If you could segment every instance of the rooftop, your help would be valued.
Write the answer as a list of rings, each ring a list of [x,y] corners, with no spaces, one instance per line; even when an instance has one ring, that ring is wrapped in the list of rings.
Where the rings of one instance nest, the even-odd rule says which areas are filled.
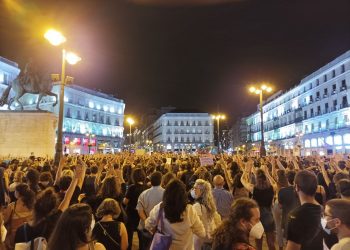
[[[118,102],[124,103],[125,102],[121,99],[115,98],[113,95],[100,92],[101,91],[86,88],[75,84],[71,84],[67,86],[67,87],[80,91],[96,96]]]

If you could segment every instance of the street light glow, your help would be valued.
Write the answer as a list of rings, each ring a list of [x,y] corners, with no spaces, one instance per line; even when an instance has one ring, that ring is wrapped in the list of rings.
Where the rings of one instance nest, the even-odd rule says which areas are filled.
[[[252,93],[254,93],[256,89],[253,85],[252,87],[249,88],[249,91]]]
[[[255,92],[255,94],[260,94],[261,92],[261,90],[260,89],[256,89]]]
[[[57,46],[58,46],[66,41],[66,38],[58,31],[53,29],[49,29],[44,35],[44,36],[52,45]]]
[[[128,122],[131,126],[132,125],[136,122],[130,117],[127,118],[127,124]]]
[[[266,90],[267,92],[271,92],[272,90],[271,86],[270,88],[269,86]]]
[[[261,87],[262,90],[266,90],[267,88],[267,87],[264,83]]]
[[[72,52],[67,52],[66,55],[66,60],[68,63],[73,65],[79,62],[80,60],[81,62],[81,58],[76,54]]]

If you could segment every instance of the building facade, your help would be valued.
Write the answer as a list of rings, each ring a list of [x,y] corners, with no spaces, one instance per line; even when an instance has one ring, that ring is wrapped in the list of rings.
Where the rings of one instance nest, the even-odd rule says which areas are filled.
[[[194,151],[202,147],[213,146],[214,135],[213,132],[213,121],[211,117],[208,113],[178,113],[172,112],[161,115],[147,130],[147,134],[145,137],[151,139],[154,149],[158,151],[180,151],[184,150],[189,151]]]
[[[83,154],[99,152],[113,152],[121,150],[123,141],[123,130],[125,103],[121,100],[109,95],[93,90],[72,84],[65,87],[64,104],[63,139],[63,150],[67,153],[79,153]],[[18,75],[20,71],[17,64],[13,63],[11,64],[7,63],[7,67],[0,64],[0,78],[2,72],[5,72],[7,81],[0,81],[0,96],[8,83]],[[59,110],[59,104],[54,107],[55,97],[44,96],[41,101],[40,108],[58,114]],[[35,109],[36,104],[38,100],[38,95],[26,94],[20,100],[23,105],[25,110]],[[59,96],[59,85],[55,84],[52,91]],[[14,103],[10,109],[15,109],[19,106]],[[3,109],[8,108],[4,105]]]
[[[350,94],[350,50],[300,81],[300,84],[289,90],[278,94],[267,100],[263,105],[263,114],[264,134],[268,152],[276,153],[306,155],[313,155],[318,154],[322,155],[338,153],[350,153],[350,110],[349,106]],[[247,126],[247,140],[253,143],[258,144],[261,139],[260,114],[258,110],[246,118]]]

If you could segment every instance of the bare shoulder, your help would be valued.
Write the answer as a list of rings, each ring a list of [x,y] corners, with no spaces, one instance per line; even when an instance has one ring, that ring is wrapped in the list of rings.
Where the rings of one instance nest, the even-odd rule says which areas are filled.
[[[95,248],[95,250],[106,250],[106,249],[103,244],[102,244],[98,242],[96,242],[94,246]]]

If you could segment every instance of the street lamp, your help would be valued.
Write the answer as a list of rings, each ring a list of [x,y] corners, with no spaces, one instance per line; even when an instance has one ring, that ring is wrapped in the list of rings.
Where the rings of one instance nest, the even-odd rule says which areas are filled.
[[[220,139],[220,120],[225,120],[226,118],[226,116],[222,114],[215,114],[217,115],[212,115],[212,119],[217,121],[217,129],[218,145],[218,149],[219,153],[221,151],[220,148],[221,150]]]
[[[248,90],[252,93],[260,96],[260,110],[261,128],[261,139],[260,152],[260,156],[266,156],[266,151],[264,141],[264,136],[263,117],[263,93],[264,91],[269,93],[272,91],[272,87],[266,84],[263,84],[259,87],[251,86]]]
[[[90,133],[86,133],[86,137],[87,135],[89,137],[88,146],[88,152],[90,155],[90,150],[92,145],[91,141],[92,140],[90,139],[95,137],[95,134]]]
[[[132,130],[132,126],[135,122],[133,118],[129,117],[128,116],[127,120],[126,120],[129,125],[129,137],[130,135],[129,139],[130,149],[131,147],[131,138],[132,132],[131,134]]]
[[[62,50],[62,58],[61,79],[59,99],[60,104],[59,107],[58,128],[57,133],[57,139],[55,157],[55,162],[58,163],[62,154],[62,133],[63,123],[64,113],[63,115],[64,109],[64,87],[66,80],[65,72],[65,68],[66,60],[70,64],[75,64],[81,60],[81,58],[75,54],[71,52],[67,52],[63,47]],[[58,46],[64,43],[66,39],[60,32],[53,29],[49,29],[43,36],[54,46]]]

